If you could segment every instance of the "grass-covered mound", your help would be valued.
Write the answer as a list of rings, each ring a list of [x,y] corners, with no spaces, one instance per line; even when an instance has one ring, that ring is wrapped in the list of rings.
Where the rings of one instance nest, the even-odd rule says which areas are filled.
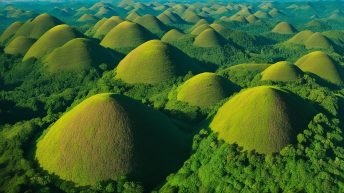
[[[196,37],[194,41],[193,45],[199,47],[220,47],[226,44],[226,39],[219,34],[219,33],[214,30],[210,28],[205,30]]]
[[[105,64],[112,67],[115,62],[115,58],[108,50],[91,40],[83,38],[77,38],[68,42],[61,47],[57,48],[50,54],[49,54],[45,60],[45,66],[48,72],[53,73],[64,71],[69,71],[78,72],[91,69],[92,67],[97,68],[101,64]]]
[[[246,150],[255,150],[260,153],[270,153],[277,152],[287,145],[295,142],[297,134],[304,128],[305,128],[316,112],[309,104],[287,91],[277,88],[266,86],[260,86],[245,90],[236,95],[223,105],[218,111],[210,125],[211,129],[218,133],[219,138],[223,139],[228,143],[236,143],[241,146]]]
[[[4,43],[7,40],[11,38],[24,23],[22,22],[15,22],[13,23],[9,26],[6,28],[6,30],[1,34],[0,39],[0,44]]]
[[[168,10],[165,11],[158,16],[157,18],[165,24],[168,25],[174,24],[178,24],[185,23],[185,21],[177,14]]]
[[[5,47],[4,51],[6,54],[15,55],[19,55],[23,56],[33,44],[35,41],[35,39],[29,38],[23,36],[19,36],[15,38]]]
[[[94,35],[94,34],[106,21],[110,18],[103,18],[101,19],[93,26],[91,31],[93,35]]]
[[[296,34],[291,38],[287,41],[287,43],[302,44],[304,44],[306,41],[308,39],[315,33],[309,30],[305,30],[303,31],[302,31]]]
[[[179,165],[181,160],[186,156],[187,149],[183,134],[174,126],[168,118],[159,112],[140,103],[126,96],[106,93],[95,95],[87,99],[62,116],[57,122],[50,127],[46,133],[37,144],[36,157],[40,165],[46,170],[57,175],[63,179],[72,181],[80,185],[85,185],[94,184],[98,181],[111,179],[115,180],[124,175],[129,176],[135,180],[151,183],[159,181]]]
[[[144,27],[150,31],[154,34],[158,35],[159,36],[163,35],[168,29],[168,27],[158,19],[155,16],[148,14],[145,15],[136,19],[135,20],[134,22],[139,24]]]
[[[122,22],[124,21],[118,16],[114,16],[108,19],[101,25],[99,27],[96,31],[94,35],[95,38],[99,38],[100,39],[104,38],[105,35],[116,26]]]
[[[201,25],[200,25],[195,28],[191,31],[191,34],[196,36],[198,35],[207,29],[211,29],[211,27],[207,24],[203,24]]]
[[[223,26],[221,24],[215,23],[213,23],[209,26],[212,28],[220,34],[223,35],[225,35],[230,31],[228,30]]]
[[[328,49],[333,48],[331,44],[329,39],[320,33],[318,32],[317,32],[313,34],[305,41],[305,47],[308,49]]]
[[[72,39],[80,37],[84,37],[82,36],[84,35],[75,29],[65,24],[63,24],[54,27],[48,31],[37,40],[31,47],[25,55],[23,59],[24,60],[26,60],[32,58],[40,58],[44,56],[49,53],[56,48],[61,46]]]
[[[277,24],[272,30],[272,32],[282,34],[292,34],[296,32],[297,30],[290,24],[286,22],[281,22]]]
[[[187,80],[184,84],[180,86],[177,96],[177,100],[185,102],[195,106],[204,107],[208,107],[215,104],[221,100],[231,95],[236,89],[233,83],[225,78],[220,76],[213,73],[206,72],[197,75]]]
[[[101,44],[105,47],[113,49],[120,48],[129,48],[136,47],[141,44],[145,42],[154,38],[153,34],[151,33],[146,29],[138,24],[132,22],[126,21],[124,21],[112,29],[104,38],[101,42]]]
[[[208,21],[204,19],[200,19],[198,22],[191,27],[190,31],[192,31],[200,26],[204,25],[206,25],[204,24],[209,25],[209,22]]]
[[[133,11],[127,15],[126,20],[131,21],[133,21],[138,18],[142,16],[137,13],[138,12]]]
[[[93,15],[89,14],[84,14],[76,21],[80,22],[91,23],[96,23],[99,19],[99,18]]]
[[[297,60],[295,64],[302,70],[305,72],[308,72],[316,75],[322,78],[335,84],[340,84],[342,83],[343,73],[343,69],[338,65],[336,63],[332,58],[325,53],[321,51],[316,51],[305,55],[298,60]]]
[[[282,81],[293,81],[297,79],[303,75],[303,72],[295,65],[285,61],[280,61],[282,62],[278,62],[270,66],[261,73],[262,77],[261,79],[263,80]]]
[[[159,40],[151,40],[141,45],[132,51],[121,61],[117,67],[117,73],[116,77],[128,83],[157,84],[188,73],[187,71],[198,72],[198,69],[193,65],[193,61],[184,53],[174,47]]]
[[[162,41],[167,42],[171,42],[179,40],[185,36],[185,34],[176,29],[171,29],[171,30],[164,34],[164,35],[161,39]]]
[[[46,32],[52,28],[63,23],[63,22],[56,18],[50,15],[46,14],[41,14],[31,21],[31,20],[28,21],[19,28],[16,33],[15,36],[25,36],[31,38],[37,39],[39,38]]]

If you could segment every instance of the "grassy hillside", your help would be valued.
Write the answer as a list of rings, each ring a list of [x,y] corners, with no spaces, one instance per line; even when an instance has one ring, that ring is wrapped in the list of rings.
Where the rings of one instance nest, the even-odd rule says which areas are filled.
[[[294,81],[303,76],[303,72],[295,65],[285,61],[281,61],[274,64],[265,69],[261,74],[262,76],[262,80],[282,81]]]
[[[294,96],[286,91],[274,87],[260,86],[243,91],[233,97],[219,109],[210,126],[212,130],[218,133],[219,137],[229,143],[236,143],[241,146],[246,150],[255,150],[260,153],[270,153],[277,152],[287,145],[296,142],[296,135],[303,130],[315,114],[315,110],[307,103],[298,99]]]
[[[15,55],[17,55],[24,56],[25,54],[32,45],[34,44],[35,40],[33,39],[22,36],[19,36],[15,38],[4,48],[4,52],[8,54]]]

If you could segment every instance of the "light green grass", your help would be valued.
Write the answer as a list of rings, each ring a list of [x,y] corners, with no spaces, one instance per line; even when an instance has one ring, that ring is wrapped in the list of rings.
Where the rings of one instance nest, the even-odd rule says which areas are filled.
[[[12,37],[17,31],[24,23],[22,22],[15,22],[13,23],[9,26],[6,28],[6,30],[1,34],[0,39],[0,43],[3,43]]]
[[[84,14],[76,21],[81,22],[89,22],[93,23],[92,22],[96,23],[99,19],[99,18],[93,15],[89,14]]]
[[[288,43],[303,44],[305,43],[307,39],[311,37],[311,36],[315,33],[309,30],[305,30],[303,31],[302,31],[296,34],[286,42]]]
[[[147,14],[134,20],[135,23],[137,23],[146,28],[146,29],[159,36],[163,35],[168,29],[169,28],[158,19],[154,16],[149,14]]]
[[[110,66],[115,63],[115,59],[113,55],[106,49],[91,40],[83,38],[77,38],[68,42],[61,47],[57,48],[50,54],[46,57],[45,62],[45,66],[48,72],[53,73],[64,71],[69,71],[78,72],[91,69],[93,67],[97,69],[100,64],[106,64]]]
[[[262,77],[261,79],[263,80],[282,81],[294,81],[301,77],[303,74],[303,73],[296,65],[292,64],[289,63],[285,61],[280,61],[282,62],[278,62],[270,66],[261,73]]]
[[[104,38],[101,42],[101,44],[105,47],[113,49],[120,48],[129,48],[136,47],[145,42],[151,39],[153,39],[153,34],[152,34],[147,30],[138,24],[132,22],[126,21],[124,21],[112,29]]]
[[[321,51],[316,51],[311,53],[310,53],[302,57],[295,63],[299,68],[305,72],[309,72],[314,74],[322,78],[335,84],[341,84],[342,82],[343,71],[340,66],[339,66],[325,53]]]
[[[191,31],[191,34],[196,36],[198,35],[207,29],[211,29],[211,27],[207,24],[203,24],[201,25],[200,25],[195,28]]]
[[[118,16],[113,16],[105,21],[96,31],[94,35],[94,37],[99,39],[103,39],[106,34],[110,31],[116,26],[122,22],[124,21]]]
[[[156,183],[175,169],[185,157],[188,149],[186,145],[185,137],[172,123],[168,118],[159,112],[123,95],[107,94],[98,94],[87,99],[62,116],[57,122],[50,127],[46,133],[37,143],[36,157],[41,167],[65,180],[70,180],[79,185],[93,185],[98,181],[111,179],[115,180],[124,175],[130,175],[133,180],[141,181],[145,183]]]
[[[245,90],[236,95],[221,107],[218,111],[210,125],[211,129],[218,133],[219,137],[229,143],[236,143],[241,146],[246,150],[255,150],[260,153],[270,153],[277,152],[287,145],[296,141],[296,136],[305,127],[315,114],[315,110],[308,104],[304,101],[298,99],[293,95],[283,90],[277,88],[265,86],[260,86]]]
[[[282,34],[292,34],[296,32],[295,26],[294,28],[291,24],[290,24],[286,22],[281,22],[275,26],[272,30],[272,32]]]
[[[193,61],[185,54],[179,50],[174,47],[163,42],[159,40],[151,40],[141,45],[132,51],[121,61],[117,67],[117,74],[116,78],[122,79],[124,81],[128,83],[132,83],[155,84],[160,83],[169,80],[178,76],[183,76],[189,71],[195,72],[200,71],[193,65]]]
[[[177,96],[177,100],[185,102],[195,106],[204,107],[208,107],[215,104],[221,100],[229,96],[236,90],[233,83],[226,79],[220,76],[213,73],[206,72],[197,75],[191,78],[181,85],[178,92]]]
[[[193,45],[199,47],[207,47],[205,48],[214,47],[220,47],[226,44],[226,39],[214,30],[210,28],[205,30],[196,37],[194,41]]]
[[[73,28],[65,24],[61,25],[59,25],[54,27],[48,31],[34,43],[25,55],[23,59],[24,60],[26,60],[32,58],[41,58],[55,49],[63,45],[67,42],[74,38],[83,37],[83,34],[82,34]]]
[[[313,34],[305,41],[305,45],[307,49],[328,49],[333,48],[330,42],[325,36],[318,32],[317,32]]]
[[[34,43],[36,41],[33,39],[22,36],[19,36],[15,38],[5,47],[4,52],[7,54],[14,55],[18,55],[23,56]]]
[[[164,35],[161,39],[162,41],[167,42],[172,42],[182,39],[185,35],[185,34],[176,29],[171,29],[171,30],[164,34]]]

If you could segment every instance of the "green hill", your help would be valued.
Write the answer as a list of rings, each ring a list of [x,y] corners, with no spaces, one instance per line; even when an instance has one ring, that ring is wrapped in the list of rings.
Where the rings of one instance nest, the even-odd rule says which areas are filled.
[[[118,16],[114,16],[108,19],[100,26],[99,27],[96,31],[94,35],[95,38],[99,38],[100,39],[104,38],[104,36],[116,26],[122,22],[124,21]]]
[[[325,53],[321,51],[316,51],[305,55],[298,60],[297,60],[295,64],[302,70],[305,72],[309,72],[335,84],[341,84],[342,82],[343,72],[342,68],[333,61],[332,58]]]
[[[52,28],[39,38],[31,47],[25,55],[23,59],[24,60],[26,60],[30,58],[37,58],[37,59],[42,57],[54,50],[54,49],[63,45],[70,40],[75,38],[82,37],[84,35],[73,28],[65,24],[63,24]]]
[[[109,66],[113,66],[113,63],[115,63],[115,59],[113,55],[106,49],[91,40],[83,38],[78,38],[71,40],[65,44],[61,47],[57,48],[50,54],[49,54],[45,60],[45,67],[50,73],[54,73],[64,71],[72,71],[77,72],[91,69],[92,67],[97,68],[101,64],[106,64]]]
[[[171,30],[164,34],[164,35],[161,39],[162,41],[167,42],[171,42],[176,41],[184,37],[185,35],[185,34],[176,29],[171,29]]]
[[[108,19],[109,18],[103,18],[101,19],[93,26],[91,31],[93,35],[99,28],[99,27],[103,25]]]
[[[175,14],[175,13],[168,10],[165,11],[158,16],[157,18],[165,24],[167,25],[174,24],[178,24],[185,23],[185,21],[177,14]]]
[[[106,93],[95,95],[87,99],[62,116],[57,122],[55,122],[41,138],[37,144],[36,157],[41,167],[65,180],[69,180],[81,185],[93,185],[98,181],[111,179],[115,180],[124,175],[130,175],[134,180],[138,180],[147,183],[156,183],[179,166],[179,165],[184,158],[188,149],[184,140],[185,136],[174,126],[168,118],[159,112],[140,103],[126,96]]]
[[[28,38],[23,36],[19,36],[15,38],[4,48],[4,52],[7,54],[14,55],[21,55],[21,56],[25,55],[25,54],[35,41],[34,39]]]
[[[86,23],[96,23],[99,19],[99,18],[93,15],[89,14],[84,14],[76,21]]]
[[[134,12],[131,12],[131,13],[127,15],[126,20],[131,21],[133,21],[138,18],[141,17],[138,13]]]
[[[296,32],[297,30],[290,24],[286,22],[281,22],[275,26],[272,30],[272,32],[282,34],[292,34]]]
[[[191,78],[181,85],[178,91],[177,100],[185,102],[195,106],[203,107],[207,107],[215,104],[221,100],[231,95],[236,89],[230,81],[220,76],[213,73],[206,72],[197,75]]]
[[[193,25],[191,29],[189,30],[192,31],[200,26],[205,25],[209,25],[209,22],[208,21],[204,19],[199,19],[201,20],[197,21],[197,23]]]
[[[150,31],[154,34],[158,35],[159,36],[163,35],[168,29],[169,28],[158,19],[154,16],[149,14],[147,14],[134,20],[134,22],[139,24],[144,27]]]
[[[303,72],[295,65],[285,61],[280,61],[282,62],[278,62],[270,66],[261,73],[262,77],[261,79],[263,80],[282,81],[293,81],[297,79],[303,75]]]
[[[195,13],[196,12],[190,11],[188,11],[184,13],[182,17],[186,22],[191,23],[196,23],[203,18]]]
[[[209,26],[212,28],[220,34],[224,36],[225,35],[230,31],[228,30],[223,26],[217,23],[213,23]]]
[[[317,32],[313,34],[305,41],[305,45],[307,49],[329,49],[333,48],[331,44],[329,39],[320,33],[318,32]]]
[[[241,146],[246,150],[255,150],[260,153],[266,154],[280,151],[284,147],[296,141],[296,135],[304,129],[316,113],[314,109],[308,104],[287,91],[278,88],[266,86],[258,86],[260,87],[251,88],[243,91],[228,100],[218,111],[210,125],[211,129],[218,133],[219,138],[224,140],[228,143],[236,143]]]
[[[151,40],[141,45],[132,51],[121,61],[117,67],[117,73],[116,77],[128,83],[132,83],[155,84],[160,83],[171,79],[176,77],[185,75],[189,71],[195,72],[200,71],[193,65],[193,61],[185,54],[179,50],[172,46],[162,42],[158,40]]]
[[[9,26],[6,29],[1,35],[0,38],[0,44],[6,43],[4,42],[8,40],[17,32],[17,30],[25,23],[19,22],[15,22],[13,23]]]
[[[201,25],[200,25],[195,28],[191,31],[191,34],[196,36],[198,35],[207,29],[211,29],[211,27],[207,24],[203,24]]]
[[[206,29],[196,37],[194,42],[193,45],[199,47],[218,47],[222,46],[226,44],[226,39],[224,38],[218,33],[215,30],[211,29]]]
[[[41,14],[31,21],[30,20],[28,21],[18,29],[15,35],[16,37],[21,36],[25,36],[31,38],[36,39],[40,38],[43,34],[52,28],[63,23],[63,22],[56,18],[50,15],[46,14]]]
[[[309,30],[305,30],[303,31],[302,31],[298,33],[288,40],[287,43],[303,44],[305,43],[307,39],[311,37],[311,36],[315,33]]]
[[[112,29],[104,38],[101,42],[101,44],[105,47],[113,49],[120,48],[129,48],[136,47],[141,44],[149,40],[154,38],[153,34],[152,34],[147,30],[143,27],[138,24],[132,22],[126,21],[124,21]]]

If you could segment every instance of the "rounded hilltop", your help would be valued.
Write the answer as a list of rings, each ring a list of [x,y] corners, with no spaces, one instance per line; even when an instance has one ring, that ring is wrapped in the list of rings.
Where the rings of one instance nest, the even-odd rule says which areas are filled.
[[[34,43],[35,41],[35,39],[29,38],[23,36],[19,36],[15,38],[4,48],[4,52],[7,54],[14,55],[18,55],[23,56]]]
[[[253,150],[264,154],[278,152],[284,147],[296,141],[296,135],[306,127],[316,113],[315,109],[309,104],[288,91],[280,89],[276,87],[264,86],[259,86],[242,91],[227,101],[218,111],[210,125],[211,129],[218,133],[219,138],[223,139],[228,143],[235,143],[247,150]]]
[[[65,180],[69,180],[74,182],[79,185],[93,185],[98,181],[111,179],[115,180],[123,176],[130,176],[134,180],[141,181],[147,184],[157,183],[165,177],[179,166],[188,152],[188,146],[185,135],[179,131],[169,119],[161,113],[138,102],[126,96],[108,93],[95,95],[85,100],[66,113],[50,127],[37,143],[36,157],[41,167],[49,172],[54,174]]]
[[[267,68],[261,73],[262,77],[261,79],[263,80],[282,81],[292,81],[296,80],[302,76],[303,76],[303,72],[297,66],[286,61],[281,61],[272,65]]]

